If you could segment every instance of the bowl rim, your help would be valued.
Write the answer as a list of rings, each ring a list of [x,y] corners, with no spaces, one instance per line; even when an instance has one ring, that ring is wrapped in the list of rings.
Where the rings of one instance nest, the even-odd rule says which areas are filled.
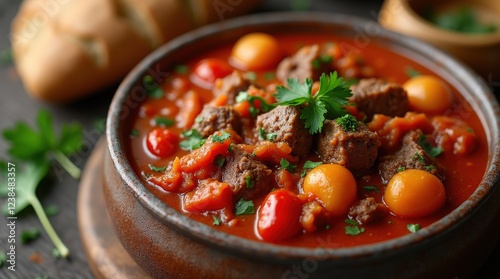
[[[141,205],[156,218],[172,229],[201,242],[221,250],[254,257],[258,255],[271,259],[296,258],[301,259],[311,257],[336,260],[365,257],[372,255],[386,253],[442,235],[472,216],[474,211],[491,196],[500,184],[500,140],[498,136],[500,127],[500,111],[499,106],[491,90],[484,81],[466,66],[442,51],[424,42],[384,29],[375,22],[354,16],[334,13],[314,12],[275,12],[245,16],[213,24],[191,31],[168,42],[144,58],[124,79],[115,93],[108,112],[106,128],[106,136],[109,155],[122,181]],[[487,138],[491,139],[489,149],[490,157],[485,174],[479,186],[469,198],[457,208],[436,222],[413,233],[382,242],[346,248],[300,247],[286,246],[256,241],[229,234],[193,220],[160,201],[144,184],[139,178],[128,161],[126,152],[122,142],[124,121],[123,116],[131,90],[147,73],[148,69],[159,63],[164,55],[193,42],[193,38],[203,38],[227,31],[250,26],[254,28],[271,24],[293,23],[298,24],[308,22],[346,26],[350,28],[375,25],[380,28],[377,35],[408,48],[413,52],[431,55],[456,77],[464,80],[464,85],[469,92],[477,92],[478,101],[486,111],[476,113],[480,116]],[[492,121],[490,128],[485,121]]]

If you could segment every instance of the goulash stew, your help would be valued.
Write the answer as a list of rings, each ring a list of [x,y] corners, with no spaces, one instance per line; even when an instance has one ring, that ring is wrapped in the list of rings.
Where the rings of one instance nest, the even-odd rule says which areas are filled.
[[[485,133],[476,114],[463,98],[444,80],[430,70],[394,52],[373,44],[358,49],[351,39],[321,35],[272,35],[261,33],[250,33],[233,44],[197,54],[190,60],[173,67],[169,76],[158,84],[150,75],[143,78],[148,97],[135,113],[129,132],[128,147],[135,169],[150,190],[165,203],[193,219],[224,232],[250,239],[287,245],[309,247],[347,247],[378,242],[414,232],[438,220],[464,202],[476,188],[484,173],[488,155]]]

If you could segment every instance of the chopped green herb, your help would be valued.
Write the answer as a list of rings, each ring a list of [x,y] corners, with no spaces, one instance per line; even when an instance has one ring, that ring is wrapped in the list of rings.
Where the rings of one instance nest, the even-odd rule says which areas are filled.
[[[181,133],[185,140],[181,141],[178,145],[182,148],[180,149],[191,151],[196,149],[202,146],[206,141],[199,132],[195,129],[190,129],[192,130],[185,131]]]
[[[472,128],[468,127],[466,129],[467,134],[468,133],[473,133],[474,131]]]
[[[25,230],[21,232],[21,242],[22,244],[26,244],[31,242],[37,239],[40,235],[40,230],[35,228],[36,229]]]
[[[139,135],[139,131],[136,129],[132,129],[130,133],[130,136],[133,137],[137,137]]]
[[[307,170],[312,169],[318,166],[324,164],[321,162],[313,162],[308,160],[304,163],[302,172],[301,173],[301,177],[305,177],[306,173],[307,175]]]
[[[221,224],[221,220],[218,216],[212,215],[213,221],[212,225],[213,223],[213,225],[218,226]]]
[[[432,146],[430,142],[428,141],[426,136],[422,134],[418,142],[419,146],[421,146],[424,151],[432,157],[436,157],[440,155],[444,151],[443,148],[437,147]]]
[[[319,58],[322,63],[331,63],[333,61],[333,57],[330,55],[321,55],[320,58]]]
[[[331,227],[330,223],[329,225],[328,223],[325,227],[325,229],[329,230]]]
[[[418,231],[419,229],[420,231],[420,225],[418,224],[407,224],[407,228],[410,232],[414,233]]]
[[[158,167],[152,164],[148,164],[148,166],[152,171],[157,172],[165,172],[165,171],[167,168],[167,166],[164,166]]]
[[[315,59],[312,61],[312,65],[314,69],[319,69],[321,65],[320,66],[320,61],[319,59]]]
[[[364,186],[363,189],[367,192],[374,192],[378,193],[380,192],[378,187],[376,186]]]
[[[167,127],[171,126],[175,124],[175,121],[172,119],[164,117],[159,116],[154,119],[154,122],[157,127],[158,126]]]
[[[257,79],[257,74],[255,72],[251,71],[247,72],[243,75],[249,80],[254,81]]]
[[[303,84],[297,79],[287,79],[288,88],[281,86],[277,87],[277,94],[275,95],[280,105],[300,106],[304,105],[301,109],[301,114],[300,118],[305,120],[305,126],[311,134],[315,134],[321,132],[323,125],[324,119],[333,119],[344,116],[346,113],[344,106],[349,103],[349,97],[352,96],[351,90],[346,86],[344,80],[338,76],[337,71],[328,75],[324,74],[320,77],[320,84],[319,91],[312,97],[312,79],[307,79]]]
[[[58,214],[59,210],[58,206],[54,205],[50,205],[46,207],[44,207],[44,210],[47,216],[49,217],[54,216]]]
[[[254,188],[255,184],[255,182],[250,175],[249,175],[245,177],[246,188],[249,189],[250,189]]]
[[[219,155],[217,155],[214,159],[214,164],[218,166],[219,168],[223,166],[225,162],[225,158],[223,156]]]
[[[249,200],[247,201],[242,198],[236,203],[235,208],[235,215],[245,215],[254,214],[255,212],[253,201]]]
[[[345,223],[352,226],[357,226],[358,224],[355,220],[349,219],[345,219]]]
[[[273,109],[276,105],[277,104],[271,104],[267,103],[264,99],[258,96],[251,96],[245,91],[241,91],[236,98],[236,102],[239,103],[246,101],[248,101],[251,105],[249,110],[252,117],[254,117],[258,115],[258,114],[262,112],[264,113],[269,111]],[[260,108],[255,107],[255,101],[258,100],[260,104]]]
[[[277,134],[275,133],[266,133],[264,129],[263,128],[259,128],[259,138],[262,140],[274,141],[277,137]]]
[[[351,235],[353,236],[358,235],[364,232],[365,230],[365,229],[361,227],[360,228],[358,224],[355,220],[347,219],[346,218],[345,223],[349,225],[347,226],[345,226],[345,234],[347,235]]]
[[[5,264],[7,261],[7,255],[5,251],[1,250],[0,251],[0,268],[2,268]]]
[[[106,129],[106,119],[104,118],[100,119],[98,119],[93,122],[92,124],[93,128],[97,130],[100,134],[104,133]]]
[[[186,65],[176,65],[175,68],[175,72],[179,74],[187,74],[189,71],[189,67]]]
[[[359,82],[360,80],[356,78],[349,78],[345,80],[345,85],[349,87],[353,85],[355,85],[359,84]]]
[[[422,73],[416,70],[412,67],[411,66],[407,66],[405,69],[405,72],[407,76],[411,78],[416,77],[421,75]]]
[[[296,171],[297,167],[298,166],[290,163],[290,162],[283,158],[281,158],[280,163],[281,167],[284,169],[285,169],[291,173],[294,173]]]
[[[496,31],[498,27],[492,23],[484,23],[479,20],[476,14],[472,8],[468,6],[464,6],[457,9],[449,11],[437,13],[437,12],[433,10],[429,10],[426,15],[424,15],[427,20],[441,28],[452,31],[471,34],[481,34],[492,33]]]
[[[221,135],[216,134],[212,135],[212,142],[215,143],[222,143],[226,140],[230,138],[231,138],[231,134],[225,131],[223,131],[222,130]]]
[[[403,166],[401,166],[397,168],[397,171],[398,173],[404,171],[405,169],[405,167]]]
[[[267,81],[275,79],[275,73],[273,72],[265,72],[263,76],[265,80],[269,80]]]
[[[233,143],[231,143],[228,148],[228,152],[231,152],[229,153],[233,152],[235,144]],[[254,155],[256,154],[251,153]]]
[[[420,163],[426,164],[426,161],[424,157],[419,153],[417,152],[413,155],[412,160],[422,162]]]
[[[275,133],[269,133],[266,135],[266,139],[269,141],[273,141],[277,138],[277,134]]]
[[[164,91],[154,79],[151,75],[146,75],[143,79],[143,84],[147,93],[148,97],[154,99],[159,99],[163,97],[164,97]]]
[[[437,169],[436,168],[434,165],[428,165],[426,166],[425,167],[426,171],[431,172]]]
[[[342,126],[342,127],[345,131],[349,131],[349,130],[354,132],[359,126],[359,124],[356,118],[353,116],[349,114],[345,114],[345,115],[339,118],[337,118],[336,123]]]
[[[52,248],[51,254],[53,257],[57,259],[62,257],[61,254],[58,249],[54,248],[53,250]]]
[[[204,118],[201,116],[199,116],[195,118],[195,122],[198,123],[199,123],[203,122]]]

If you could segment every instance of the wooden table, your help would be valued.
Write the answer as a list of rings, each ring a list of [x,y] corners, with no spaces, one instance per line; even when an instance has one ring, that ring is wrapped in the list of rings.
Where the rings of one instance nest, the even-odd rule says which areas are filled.
[[[41,236],[32,243],[24,245],[18,245],[16,252],[17,259],[16,272],[11,272],[4,267],[0,269],[0,278],[34,278],[45,275],[49,278],[94,278],[88,265],[82,246],[76,217],[77,213],[76,201],[80,182],[73,180],[69,175],[65,174],[60,177],[54,176],[39,194],[43,206],[56,205],[59,209],[59,213],[50,219],[56,231],[71,251],[71,255],[68,260],[56,259],[51,254],[53,245],[48,237],[42,229],[38,220],[32,210],[28,210],[18,218],[16,230],[18,234],[25,229],[38,228],[42,231]],[[74,159],[77,165],[83,168],[88,157],[100,137],[93,125],[97,121],[105,118],[115,87],[108,88],[91,97],[72,104],[58,106],[46,104],[35,100],[27,96],[20,81],[11,65],[0,65],[0,130],[10,127],[17,121],[23,120],[33,123],[38,110],[42,108],[49,110],[54,116],[57,128],[62,123],[77,121],[85,127],[84,148]],[[361,16],[375,21],[382,1],[362,1],[358,0],[342,1],[314,0],[312,5],[311,10],[331,11]],[[0,0],[0,50],[9,48],[9,25],[21,1],[7,0]],[[500,268],[495,266],[500,262],[500,245],[497,245],[495,251],[476,278],[500,278]],[[298,1],[272,0],[267,0],[262,8],[263,11],[293,9],[291,2]],[[3,216],[0,226],[0,250],[7,251],[7,219]],[[0,158],[5,158],[7,147],[3,139],[0,143]],[[495,85],[494,80],[490,80],[490,85]],[[496,93],[500,93],[497,86]]]

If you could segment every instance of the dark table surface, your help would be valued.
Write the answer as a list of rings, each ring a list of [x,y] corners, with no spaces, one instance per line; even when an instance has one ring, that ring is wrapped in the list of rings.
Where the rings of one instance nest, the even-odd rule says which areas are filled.
[[[8,271],[5,266],[0,269],[0,278],[34,278],[45,275],[49,278],[93,278],[93,274],[88,266],[81,244],[77,222],[77,210],[76,205],[79,183],[66,174],[61,177],[56,177],[39,194],[43,206],[56,205],[59,209],[58,214],[49,218],[61,238],[72,252],[68,260],[54,258],[51,253],[54,246],[42,228],[33,211],[28,210],[18,218],[16,226],[17,233],[27,229],[38,228],[42,231],[41,236],[32,243],[24,245],[17,245],[16,255],[17,259],[15,272]],[[39,109],[46,109],[53,113],[57,128],[63,123],[75,121],[82,124],[86,133],[84,139],[84,148],[74,159],[77,165],[83,168],[86,160],[99,138],[93,124],[106,117],[107,109],[112,97],[116,86],[108,88],[90,97],[71,104],[63,105],[53,105],[40,102],[29,97],[26,93],[12,65],[0,65],[0,130],[10,127],[16,122],[21,120],[33,123]],[[310,0],[310,10],[329,11],[355,15],[375,20],[382,1],[354,0],[337,1],[319,0]],[[9,49],[10,23],[17,10],[20,0],[0,0],[0,50]],[[493,254],[476,278],[500,278],[500,245],[497,245]],[[266,0],[260,11],[292,10],[298,1]],[[7,219],[3,216],[0,226],[0,250],[6,251],[8,247],[7,238]],[[6,143],[1,139],[0,144],[0,158],[6,158]],[[489,85],[494,85],[491,79]],[[1,204],[6,201],[2,199]]]

